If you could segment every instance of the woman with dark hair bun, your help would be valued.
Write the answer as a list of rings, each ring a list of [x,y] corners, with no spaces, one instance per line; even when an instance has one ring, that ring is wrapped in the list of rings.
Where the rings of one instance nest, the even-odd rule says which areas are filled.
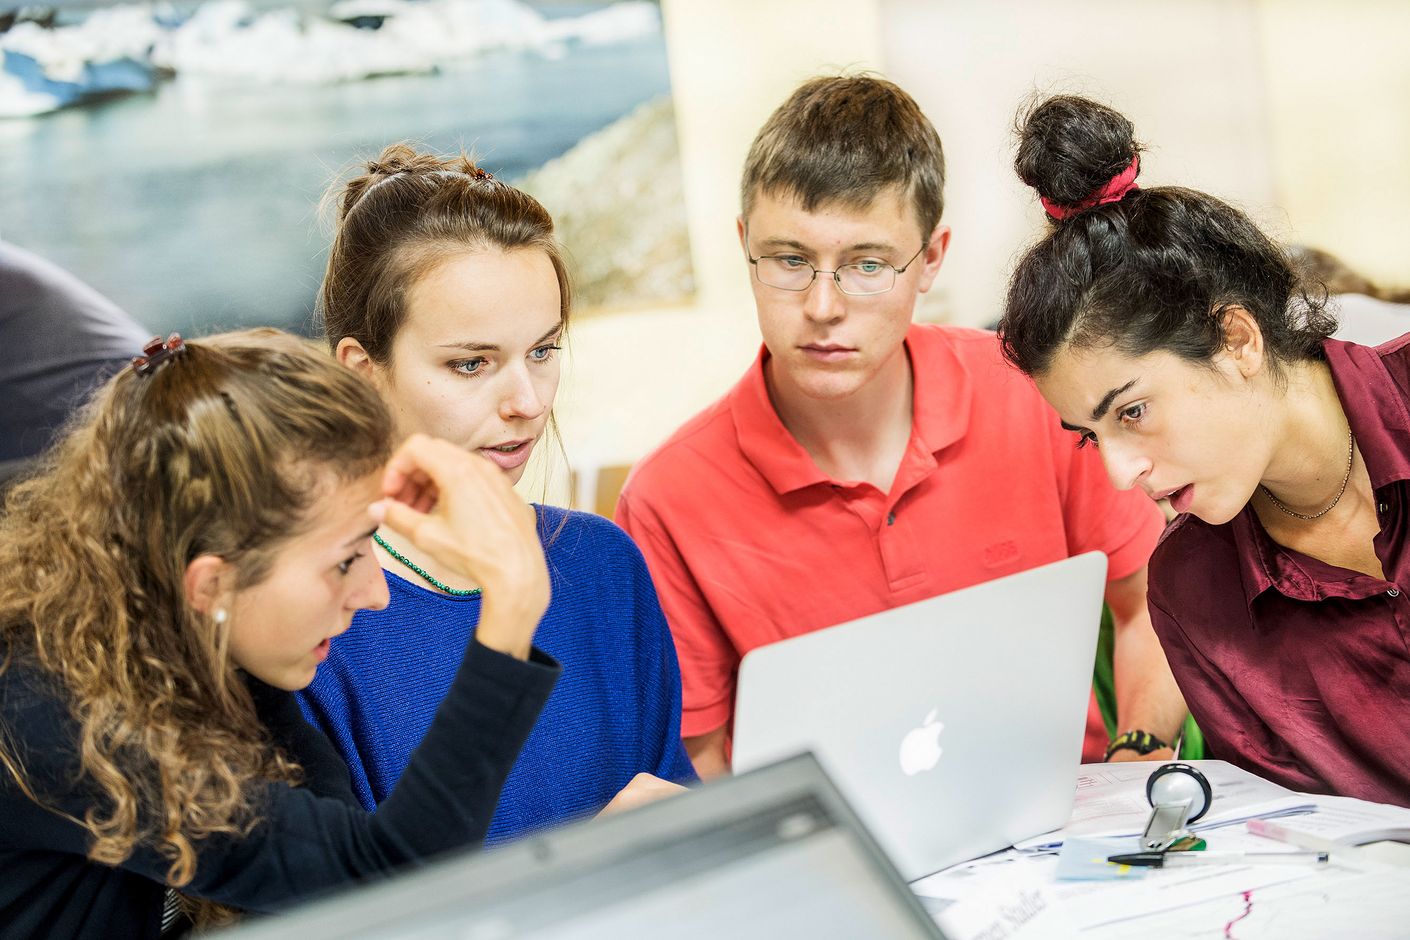
[[[1152,558],[1149,599],[1153,620],[1177,680],[1214,754],[1294,789],[1410,805],[1410,600],[1401,594],[1410,570],[1410,351],[1405,338],[1373,349],[1328,338],[1336,326],[1314,291],[1305,290],[1284,252],[1241,212],[1211,195],[1178,187],[1137,188],[1141,148],[1126,117],[1087,98],[1055,97],[1038,103],[1023,118],[1016,170],[1038,193],[1052,221],[1050,232],[1021,259],[1011,281],[1001,331],[1007,358],[1032,377],[1081,445],[1099,446],[1112,483],[1170,501],[1178,513]]]

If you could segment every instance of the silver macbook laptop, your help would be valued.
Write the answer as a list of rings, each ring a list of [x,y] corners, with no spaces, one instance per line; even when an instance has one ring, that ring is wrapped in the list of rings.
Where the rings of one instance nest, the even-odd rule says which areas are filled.
[[[812,751],[908,881],[1064,825],[1071,811],[1085,727],[1107,565],[1104,554],[1093,552],[754,650],[744,657],[739,668],[733,746],[733,769],[743,772],[800,751]]]
[[[355,889],[221,936],[237,940],[442,940],[507,940],[611,940],[658,936],[681,940],[774,940],[785,937],[944,940],[940,931],[811,756],[805,755],[617,816],[584,822],[492,850],[454,858],[391,881]]]

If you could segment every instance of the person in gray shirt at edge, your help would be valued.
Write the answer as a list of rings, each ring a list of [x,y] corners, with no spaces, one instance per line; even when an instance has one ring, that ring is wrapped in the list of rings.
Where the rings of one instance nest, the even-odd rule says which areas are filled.
[[[0,488],[32,459],[47,448],[71,412],[85,401],[90,392],[141,351],[150,334],[123,310],[70,273],[34,254],[0,239]]]

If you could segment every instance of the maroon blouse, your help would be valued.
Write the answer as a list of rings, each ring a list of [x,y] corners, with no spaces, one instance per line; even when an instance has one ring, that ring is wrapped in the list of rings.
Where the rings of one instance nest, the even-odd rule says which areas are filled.
[[[1225,525],[1212,526],[1186,514],[1171,524],[1151,559],[1149,598],[1154,625],[1186,701],[1216,756],[1295,790],[1330,793],[1410,806],[1410,596],[1410,451],[1410,338],[1409,334],[1375,349],[1328,339],[1324,346],[1334,383],[1364,459],[1376,497],[1381,529],[1373,543],[1387,580],[1334,566],[1274,543],[1250,506]]]

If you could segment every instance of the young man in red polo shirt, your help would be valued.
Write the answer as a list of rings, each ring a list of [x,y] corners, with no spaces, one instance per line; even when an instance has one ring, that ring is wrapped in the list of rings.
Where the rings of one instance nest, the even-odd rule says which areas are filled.
[[[1030,382],[1003,361],[993,333],[911,323],[914,306],[939,271],[951,235],[942,216],[944,169],[940,138],[913,100],[892,82],[861,76],[816,79],[804,84],[772,115],[754,141],[744,170],[739,235],[751,275],[764,348],[741,382],[636,466],[621,496],[616,517],[644,552],[677,644],[684,688],[683,736],[701,777],[727,772],[735,676],[740,657],[757,647],[1098,548],[1110,558],[1107,598],[1116,622],[1114,662],[1119,731],[1112,759],[1167,759],[1186,710],[1152,629],[1146,605],[1146,563],[1164,523],[1158,509],[1141,492],[1116,492],[1092,450],[1079,451]],[[1100,761],[1109,743],[1093,699],[1083,757]]]

